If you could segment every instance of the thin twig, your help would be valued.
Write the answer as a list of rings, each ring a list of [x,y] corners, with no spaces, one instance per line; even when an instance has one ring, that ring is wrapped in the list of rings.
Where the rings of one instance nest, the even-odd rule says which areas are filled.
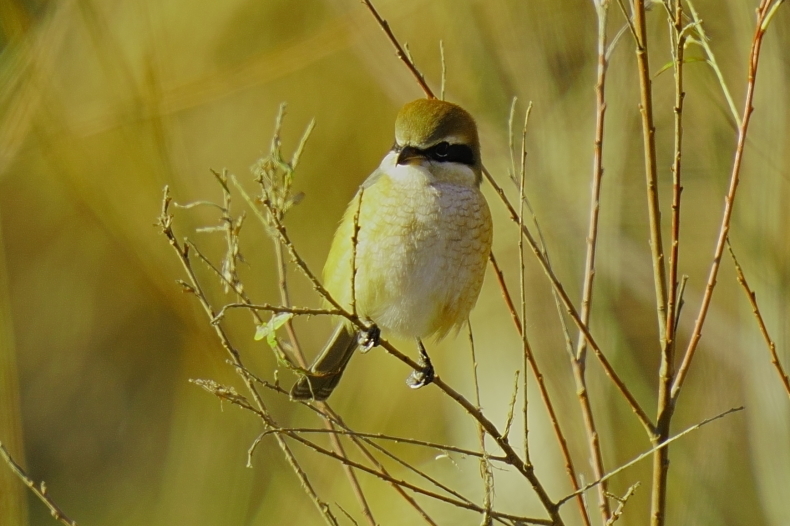
[[[344,434],[352,440],[366,458],[384,475],[384,479],[412,506],[430,526],[439,526],[405,489],[396,483],[391,482],[392,477],[384,466],[369,450],[366,446],[370,446],[438,487],[464,501],[470,503],[471,501],[448,487],[440,483],[420,470],[404,461],[376,443],[375,439],[395,439],[395,441],[436,448],[440,450],[446,450],[443,445],[411,439],[405,439],[398,437],[389,437],[383,435],[359,433],[351,430],[343,421],[341,417],[325,404],[321,408],[306,401],[300,401],[302,405],[320,415],[342,429],[334,432]],[[252,373],[247,372],[263,386],[285,396],[290,396],[288,392],[278,386],[262,380]],[[479,453],[448,446],[447,451],[453,450],[462,454],[479,455]],[[492,456],[491,459],[505,462],[507,458]],[[305,432],[326,432],[326,430],[301,430]],[[500,517],[494,517],[499,522],[504,522]]]
[[[226,293],[232,288],[235,290],[243,290],[237,274],[237,262],[242,260],[238,239],[245,215],[242,213],[236,221],[231,216],[231,205],[232,201],[230,192],[227,185],[227,171],[223,170],[222,174],[212,171],[223,189],[223,205],[222,209],[221,222],[227,248],[226,254],[222,261],[221,272],[226,283],[224,288]]]
[[[222,188],[223,199],[222,214],[222,220],[228,251],[222,265],[222,269],[218,269],[198,248],[195,244],[185,239],[184,243],[189,244],[191,248],[208,268],[218,276],[226,292],[232,290],[239,300],[247,306],[251,303],[236,272],[236,261],[242,259],[239,250],[239,233],[244,218],[243,214],[235,222],[230,214],[231,200],[231,192],[227,182],[230,178],[249,205],[251,200],[234,176],[228,174],[227,169],[220,172],[211,170],[215,178]],[[293,329],[290,317],[286,321],[286,329],[291,338],[291,348],[298,364],[302,368],[306,367],[305,360]],[[286,105],[281,104],[276,122],[271,155],[279,164],[286,164],[280,159],[279,142],[279,131]],[[290,305],[288,297],[288,291],[285,287],[285,265],[281,259],[279,269],[281,297],[286,307]],[[278,358],[282,358],[289,366],[293,365],[289,356],[284,352],[275,338],[275,351]],[[251,313],[256,325],[261,326],[264,322],[254,308]],[[218,323],[222,316],[218,314],[210,323]],[[309,130],[302,139],[302,145],[306,141],[309,134]],[[258,178],[263,188],[263,177]],[[284,192],[288,193],[288,188],[284,188]],[[284,196],[281,201],[286,201]]]
[[[445,100],[446,72],[447,74],[446,66],[445,53],[442,39],[439,42],[440,49],[441,67],[441,75],[440,96],[440,100]]]
[[[525,355],[537,381],[542,400],[546,408],[565,463],[566,472],[570,478],[572,487],[578,488],[578,481],[568,445],[559,423],[556,412],[549,396],[547,387],[537,362],[527,340],[527,351]],[[503,273],[499,268],[492,252],[488,257],[494,267],[502,295],[509,310],[517,331],[521,337],[522,325],[517,314],[510,294],[505,283]],[[584,517],[586,509],[581,495],[578,500]],[[509,424],[506,423],[506,430],[509,431]],[[527,459],[526,464],[531,466]]]
[[[508,405],[509,409],[507,414],[503,433],[503,437],[506,438],[508,437],[512,424],[514,416],[519,384],[519,377],[520,371],[516,370],[514,374],[514,381],[513,392],[510,401]]]
[[[389,473],[383,465],[369,450],[366,446],[366,444],[386,453],[392,458],[399,460],[399,459],[367,438],[355,436],[354,434],[350,434],[351,439],[365,458],[383,474],[389,477]],[[438,526],[438,525],[417,501],[398,484],[390,483],[391,487],[422,517],[425,522],[431,526]],[[323,404],[324,411],[334,424],[341,427],[343,432],[352,433],[343,421],[341,417],[330,408],[327,404]],[[335,432],[339,433],[342,431],[336,428]]]
[[[306,402],[300,402],[328,420],[335,425],[340,426],[343,430],[312,429],[284,428],[271,429],[263,432],[254,440],[248,451],[248,466],[251,465],[251,458],[256,448],[267,435],[278,434],[292,438],[304,433],[342,433],[357,441],[361,440],[406,468],[468,505],[475,506],[472,501],[411,465],[361,434],[350,431],[336,414],[323,412],[319,409],[310,405]],[[402,492],[404,487],[412,490],[415,486],[393,478],[361,443],[361,450],[378,469],[362,468],[361,470],[389,483]],[[238,396],[229,396],[226,392],[207,389],[223,399],[226,399],[238,406],[256,413],[258,412],[248,404],[238,400]],[[429,490],[424,489],[416,491],[427,496],[453,504],[452,500],[448,500]],[[436,524],[413,500],[409,499],[417,510],[421,513],[428,523],[435,526]],[[300,442],[315,450],[317,446],[314,442],[299,438]],[[350,469],[358,469],[360,465],[353,462],[340,462]],[[287,395],[287,392],[274,388],[282,394]],[[344,455],[335,454],[347,459]],[[266,386],[272,388],[271,384]]]
[[[355,519],[350,514],[350,513],[345,510],[340,504],[336,502],[335,504],[340,510],[354,525],[355,526],[359,526]]]
[[[530,213],[531,219],[536,231],[539,249],[549,267],[551,267],[551,263],[545,239],[534,209],[531,204],[525,192],[520,192],[521,206],[525,206]],[[552,293],[566,345],[566,349],[571,356],[573,352],[572,342],[563,311],[562,304],[555,290],[552,289]],[[526,127],[533,106],[531,100],[527,108],[522,136],[521,165],[522,169],[526,168],[525,163],[527,154],[525,141]],[[520,185],[514,175],[510,178],[518,190]],[[509,143],[512,149],[512,116],[511,114],[510,129],[511,138]],[[523,232],[525,223],[521,220],[519,230]],[[513,162],[513,155],[511,152],[511,165]]]
[[[275,239],[274,243],[276,264],[278,271],[278,288],[280,292],[281,303],[284,307],[291,305],[289,292],[287,286],[287,268],[282,247]],[[307,363],[300,345],[291,319],[285,322],[285,327],[291,347],[293,353],[297,359],[297,361],[302,367],[306,367]]]
[[[562,504],[573,498],[576,494],[585,492],[599,484],[611,478],[650,456],[658,449],[664,448],[673,442],[698,429],[714,421],[722,418],[732,413],[738,412],[744,409],[743,405],[738,407],[732,408],[717,415],[704,420],[688,428],[674,436],[644,452],[625,464],[610,472],[600,479],[594,481],[587,484],[576,492],[567,495],[560,499],[558,503]]]
[[[357,298],[356,293],[356,285],[358,269],[358,256],[357,251],[359,239],[359,234],[360,228],[359,221],[365,188],[363,184],[358,191],[358,202],[353,219],[352,248],[352,270],[350,287],[351,285],[351,312],[355,317],[357,314],[357,307],[356,302]]]
[[[508,143],[511,166],[510,175],[511,179],[516,180],[516,174],[517,172],[515,162],[515,154],[514,139],[513,128],[516,106],[518,98],[513,96],[510,109],[508,123]]]
[[[200,200],[191,202],[182,204],[182,203],[173,202],[171,206],[182,209],[188,210],[202,206],[214,207],[224,212],[226,210],[223,206],[213,202],[204,200]]]
[[[265,420],[268,418],[267,414],[261,410],[254,407],[248,398],[240,394],[231,386],[224,385],[210,379],[188,379],[189,382],[199,387],[212,394],[221,400],[226,401],[241,408],[249,411],[255,414]]]
[[[487,458],[492,461],[507,462],[507,458],[503,456],[492,455],[489,453],[484,453],[455,446],[416,439],[383,434],[379,433],[368,433],[355,431],[348,429],[337,429],[331,432],[350,437],[354,437],[367,439],[388,441],[396,443],[415,445],[435,450],[444,453],[456,453],[465,456],[480,458]],[[330,433],[328,429],[308,428],[288,428],[285,427],[266,431],[262,435],[264,436],[271,433],[310,433],[321,434]],[[287,392],[284,391],[281,393],[287,396]],[[332,420],[334,420],[334,414],[332,414]]]
[[[630,498],[635,493],[636,489],[640,486],[640,482],[637,482],[630,486],[626,493],[623,497],[619,497],[612,495],[609,496],[616,499],[619,503],[616,509],[612,512],[611,516],[604,526],[610,526],[614,524],[622,515],[624,511],[625,506]]]
[[[376,20],[378,24],[384,32],[391,43],[395,48],[397,57],[403,62],[412,74],[428,99],[436,99],[435,95],[427,84],[423,76],[416,67],[397,39],[394,35],[387,21],[382,18],[370,0],[362,0]]]
[[[462,395],[443,381],[441,377],[437,375],[432,383],[465,409],[467,413],[480,423],[505,454],[506,462],[511,465],[523,476],[527,479],[544,507],[556,525],[560,526],[564,523],[560,516],[557,508],[552,501],[542,483],[534,472],[534,467],[521,459],[514,449],[497,428],[487,417]],[[418,369],[418,364],[400,352],[386,340],[382,340],[380,344],[388,353],[399,359],[413,369]]]
[[[315,291],[343,316],[357,324],[360,329],[367,329],[359,318],[355,316],[342,307],[323,286],[320,281],[310,270],[304,261],[298,254],[282,222],[278,218],[273,217],[272,226],[279,237],[282,243],[286,248],[292,261],[303,274],[311,283]],[[263,205],[265,209],[272,213],[272,203],[264,200]]]
[[[51,516],[63,524],[69,526],[77,526],[77,522],[69,518],[51,498],[48,494],[46,485],[43,481],[38,484],[29,477],[20,465],[16,463],[7,450],[4,445],[0,441],[0,455],[12,471],[36,496],[40,500],[45,504],[50,511]]]
[[[596,123],[593,148],[593,168],[590,201],[590,211],[580,316],[582,322],[585,326],[589,326],[594,281],[599,219],[601,186],[604,172],[603,163],[603,148],[606,106],[605,89],[608,65],[607,56],[607,35],[606,31],[609,3],[594,0],[598,24],[597,71],[595,88],[596,108]],[[580,331],[577,340],[576,351],[571,360],[576,390],[586,434],[591,466],[593,470],[594,479],[601,478],[605,473],[600,441],[588,393],[585,373],[587,344],[586,340]],[[608,488],[605,481],[598,488],[598,505],[604,525],[610,518],[611,512],[607,496]]]
[[[526,135],[528,118],[532,107],[531,104],[526,114],[522,134],[518,187],[519,195],[518,234],[517,246],[518,250],[519,276],[520,316],[521,323],[520,328],[521,343],[522,367],[525,373],[523,377],[523,405],[522,409],[523,415],[524,431],[523,435],[525,456],[526,461],[530,463],[529,438],[529,414],[528,410],[529,400],[528,379],[529,355],[531,351],[526,332],[526,278],[523,237],[521,233],[524,223],[524,216],[526,165]],[[512,127],[509,131],[511,138],[510,142],[512,146]],[[512,126],[512,113],[510,123]],[[511,151],[511,161],[513,156]]]
[[[291,194],[291,182],[305,145],[314,126],[313,120],[307,128],[290,162],[284,162],[280,147],[280,133],[286,105],[281,104],[276,121],[269,158],[279,171],[271,170],[267,172],[265,167],[272,165],[262,162],[258,163],[259,169],[256,174],[264,199],[276,201],[278,209],[273,206],[269,209],[270,215],[270,223],[264,223],[264,227],[270,227],[272,220],[282,221],[291,204],[295,202]],[[278,287],[282,305],[288,308],[291,304],[287,280],[287,268],[282,241],[279,236],[271,235],[271,228],[265,228],[274,245],[276,264],[278,272]],[[349,465],[343,464],[343,469],[353,493],[369,526],[376,526],[376,521],[354,471]],[[288,318],[284,324],[290,343],[291,351],[300,367],[307,368],[307,362],[293,326],[292,319]],[[334,432],[334,425],[328,420],[324,419],[323,425],[330,433],[330,441],[333,448],[340,456],[346,456],[345,449],[338,436]],[[258,210],[235,177],[231,179],[249,205]],[[223,185],[227,210],[229,208],[230,192],[226,183]],[[276,178],[274,173],[282,173],[281,178]],[[238,245],[237,237],[234,244]]]
[[[674,137],[674,157],[672,167],[673,184],[671,230],[671,242],[669,264],[669,280],[666,331],[666,344],[662,357],[660,377],[664,385],[663,389],[668,394],[674,374],[674,351],[676,346],[675,335],[679,299],[678,295],[679,291],[678,276],[680,237],[681,201],[682,188],[681,181],[681,170],[683,127],[682,118],[685,95],[683,85],[684,75],[684,56],[686,37],[682,23],[683,13],[681,0],[676,0],[674,12],[669,16],[670,35],[673,42],[673,63],[675,76]],[[659,393],[662,405],[667,403],[666,397]],[[659,415],[663,411],[659,407]]]
[[[584,269],[584,280],[580,313],[580,318],[585,325],[589,325],[590,310],[595,272],[595,262],[597,246],[601,187],[604,170],[603,165],[603,145],[606,107],[605,92],[606,73],[608,65],[605,54],[607,46],[606,25],[608,14],[608,3],[602,3],[598,0],[593,0],[596,10],[598,22],[598,49],[597,78],[595,87],[596,103],[596,123],[593,148],[593,168],[590,201],[590,215],[587,240],[587,250]],[[581,333],[577,342],[576,359],[584,364],[587,344]]]
[[[169,207],[171,200],[167,185],[164,189],[161,213],[159,219],[159,226],[173,249],[176,253],[189,279],[192,291],[211,321],[217,316],[205,295],[193,269],[189,255],[189,245],[182,245],[176,237],[172,229],[172,217],[169,212]],[[287,444],[283,438],[277,437],[278,444],[288,463],[292,468],[303,488],[327,524],[338,526],[338,522],[325,502],[321,501],[312,485]],[[273,422],[267,412],[266,407],[251,378],[242,372],[239,374],[253,398],[264,424],[273,427]],[[238,352],[231,343],[222,325],[218,323],[213,325],[215,331],[233,363],[237,365],[237,371],[244,371],[243,362]]]
[[[471,500],[429,475],[424,471],[405,461],[377,443],[371,441],[370,439],[362,438],[367,444],[405,468],[440,489],[462,501],[470,504],[474,504]],[[387,473],[385,469],[380,471]],[[429,522],[433,524],[432,518]],[[394,487],[401,487],[395,484]]]
[[[526,361],[524,365],[525,372],[524,381],[525,456],[529,463],[529,450],[527,440],[527,410],[526,403],[528,398],[527,387],[527,362],[532,370],[537,382],[542,401],[546,408],[565,463],[565,469],[573,488],[578,488],[579,481],[567,441],[560,425],[541,372],[528,340],[526,330],[526,301],[522,292],[522,314],[520,335],[522,339],[522,355]],[[520,176],[517,184],[519,191],[519,215],[518,228],[520,233],[526,229],[523,219],[524,206],[529,212],[539,238],[541,252],[547,264],[551,265],[548,252],[543,234],[535,212],[531,205],[524,188],[526,175],[526,160],[527,156],[526,141],[527,128],[533,105],[530,101],[525,112],[524,122],[522,128],[519,172]],[[560,322],[566,341],[567,348],[571,350],[571,340],[556,291],[552,291]],[[586,526],[590,526],[590,519],[583,497],[578,497],[578,503],[581,517]],[[521,235],[518,244],[520,256],[521,286],[525,292],[523,249],[523,235]],[[508,295],[506,289],[504,295]],[[504,286],[504,281],[500,284]]]
[[[509,141],[512,173],[511,178],[517,185],[519,196],[518,226],[519,234],[518,246],[520,277],[521,321],[517,328],[522,340],[522,349],[523,367],[525,372],[523,389],[524,393],[523,415],[524,421],[524,446],[526,462],[529,462],[528,425],[528,382],[527,367],[531,367],[536,378],[543,403],[546,407],[565,462],[565,468],[573,488],[578,488],[578,479],[567,442],[549,396],[546,386],[528,340],[526,330],[526,297],[525,270],[523,253],[524,207],[528,209],[537,232],[540,243],[540,252],[550,267],[550,261],[544,238],[535,212],[528,199],[525,191],[526,165],[527,152],[526,147],[526,133],[532,109],[532,101],[528,104],[522,129],[519,163],[519,177],[517,181],[515,175],[516,170],[513,143],[513,123],[516,99],[514,99],[509,120]],[[572,355],[572,344],[557,293],[553,290],[553,296],[569,354]],[[590,526],[590,519],[584,499],[580,495],[578,502],[581,516],[586,526]],[[501,272],[497,267],[499,283],[508,306],[512,309],[512,302]],[[520,319],[512,310],[512,319],[516,322]]]
[[[769,334],[756,300],[756,293],[751,289],[746,280],[745,275],[740,265],[728,239],[727,246],[736,270],[737,279],[746,294],[752,308],[752,311],[758,324],[761,333],[769,350],[771,362],[776,370],[787,394],[790,396],[790,380],[781,363],[778,356],[775,343]]]
[[[356,469],[396,484],[415,492],[452,505],[456,507],[470,510],[479,513],[483,513],[486,509],[473,503],[447,497],[415,485],[405,481],[396,479],[390,476],[386,476],[364,465],[344,457],[339,456],[334,452],[324,448],[298,435],[287,435],[292,439],[302,444],[318,453],[344,463],[347,463]],[[492,516],[521,522],[529,524],[550,525],[563,524],[560,519],[559,523],[556,518],[546,519],[532,518],[508,514],[492,510],[491,513]]]
[[[278,217],[281,221],[294,201],[291,195],[291,186],[294,174],[307,141],[315,125],[315,120],[311,121],[303,134],[290,162],[286,162],[282,157],[280,136],[286,105],[282,102],[277,115],[268,158],[272,163],[268,164],[263,160],[253,167],[253,171],[260,186],[263,198],[274,199],[278,202]],[[287,280],[287,267],[282,246],[276,236],[268,235],[274,245],[276,265],[278,274],[278,287],[282,305],[291,306]],[[308,366],[293,326],[293,322],[290,318],[285,321],[285,327],[291,346],[291,350],[296,358],[298,364],[304,368]],[[233,183],[251,207],[257,210],[237,180],[233,177]],[[275,178],[273,173],[282,174],[282,177]],[[266,167],[270,167],[268,174]]]
[[[194,243],[185,238],[183,239],[184,248],[197,255],[199,260],[217,276],[222,284],[232,289],[241,300],[248,305],[249,299],[238,281],[230,279],[207,258]],[[275,337],[273,350],[278,360],[291,369],[300,368],[292,362],[290,355],[286,354]],[[259,314],[253,310],[251,310],[252,315],[256,323],[260,325],[264,323]],[[194,288],[180,280],[182,286],[188,287],[189,291],[194,293]],[[210,323],[218,323],[219,314]]]
[[[345,424],[340,417],[334,413],[325,414],[317,407],[305,401],[300,401],[302,405],[329,419],[336,425],[340,426],[352,440],[363,440],[368,444],[410,470],[416,473],[436,486],[469,505],[468,509],[482,511],[481,507],[476,507],[472,501],[405,462],[377,444],[373,440],[384,437],[379,435],[352,432]],[[257,410],[231,389],[216,389],[216,382],[210,381],[196,381],[208,390],[219,397],[257,414]],[[309,432],[319,433],[328,431],[315,429],[272,429],[259,435],[253,443],[248,452],[248,458],[255,448],[266,435],[281,433],[295,439],[292,433]],[[394,478],[382,468],[379,472],[364,467],[360,469],[394,485],[398,488],[405,488],[413,489],[413,485],[408,484]],[[492,517],[499,522],[505,519],[541,524],[548,524],[552,521],[541,519],[531,519],[505,514],[492,510]],[[255,378],[261,385],[282,395],[288,396],[288,392],[278,386],[262,380],[250,372],[251,377]],[[413,490],[422,494],[453,504],[451,500],[440,497],[435,497],[434,493],[427,490]],[[509,463],[505,457],[489,457],[493,459]],[[314,448],[315,444],[308,441],[303,443],[309,447]],[[380,463],[370,456],[371,461],[381,467]],[[434,526],[434,521],[425,516],[426,520]],[[215,386],[207,388],[203,383]],[[367,452],[366,456],[371,454]]]
[[[634,25],[633,16],[629,13],[623,0],[618,0],[618,4],[625,19],[628,27],[635,41],[638,42],[639,40],[636,29]]]
[[[625,398],[632,410],[644,427],[652,432],[653,425],[646,413],[611,365],[587,327],[582,322],[570,298],[538,245],[537,241],[526,225],[522,225],[522,232],[553,288],[557,293],[563,306],[568,314],[582,333],[602,366],[605,372]],[[512,221],[518,224],[518,213],[509,201],[502,188],[488,171],[484,169],[483,174],[498,194],[500,200],[506,208]],[[513,309],[512,315],[515,323],[519,327],[518,317]],[[512,300],[508,303],[512,306]]]
[[[480,458],[480,472],[483,483],[484,489],[483,493],[484,497],[483,504],[484,510],[481,522],[481,526],[490,526],[492,522],[491,513],[493,504],[494,486],[493,474],[485,442],[486,432],[479,422],[477,425],[478,433],[478,439],[482,454]],[[482,410],[478,372],[478,365],[475,350],[475,343],[471,323],[467,318],[468,337],[470,345],[471,362],[475,395],[475,402],[479,410]],[[527,462],[529,462],[527,455]]]
[[[773,4],[769,8],[769,9],[760,26],[764,31],[772,20],[781,4],[786,0],[775,0]]]
[[[666,335],[667,288],[665,264],[661,226],[661,220],[656,159],[655,130],[653,115],[652,85],[648,51],[645,6],[645,0],[633,0],[633,6],[637,67],[640,84],[640,108],[644,149],[644,156],[650,235],[650,244],[652,260],[659,333],[661,341],[661,348],[664,348]]]
[[[672,60],[675,84],[674,121],[674,153],[672,167],[671,242],[670,246],[669,263],[668,293],[661,350],[656,425],[656,433],[649,438],[654,445],[664,442],[669,438],[674,407],[671,398],[671,389],[675,373],[676,330],[677,328],[679,283],[678,279],[681,207],[681,169],[683,129],[684,79],[684,56],[686,40],[685,29],[683,25],[683,9],[681,0],[675,0],[673,9],[666,3],[670,35]],[[653,459],[651,498],[651,518],[655,526],[665,524],[665,518],[669,465],[669,448],[665,447],[655,451]]]
[[[254,311],[265,311],[277,313],[289,313],[297,315],[304,315],[308,316],[319,315],[330,315],[335,316],[341,314],[341,311],[334,309],[321,309],[302,307],[288,307],[280,305],[274,305],[266,303],[262,304],[255,304],[242,302],[230,303],[223,306],[218,312],[215,318],[210,322],[215,323],[220,321],[226,314],[228,310],[237,309],[248,309]]]
[[[446,450],[443,445],[411,439],[390,436],[379,434],[371,434],[355,432],[348,427],[340,416],[326,403],[313,405],[306,401],[300,401],[300,403],[337,427],[332,433],[342,434],[350,438],[369,462],[375,466],[385,477],[391,478],[390,474],[380,461],[371,453],[367,446],[370,446],[414,472],[462,500],[470,501],[461,495],[437,482],[376,443],[374,440],[381,439],[430,447],[445,451],[454,449],[463,454],[479,454],[476,452],[448,446]],[[400,485],[390,482],[391,487],[403,497],[420,515],[430,526],[439,526],[417,502]],[[285,396],[291,398],[289,392],[276,385],[271,384],[260,379],[249,373],[263,386]],[[305,432],[326,433],[328,430],[310,429],[292,429],[291,432]],[[504,457],[496,457],[496,460],[504,461]]]
[[[343,468],[352,490],[361,509],[363,515],[370,526],[377,526],[377,522],[373,516],[372,511],[362,488],[352,467],[344,463]],[[330,442],[334,451],[340,456],[344,458],[348,458],[343,445],[340,440],[338,431],[328,419],[324,419],[324,425],[329,434]],[[328,406],[327,402],[321,402],[322,405]]]
[[[772,2],[768,0],[762,0],[757,10],[757,22],[751,47],[747,80],[747,87],[742,120],[739,128],[734,160],[717,242],[702,302],[689,343],[673,384],[671,394],[673,404],[677,400],[702,335],[702,330],[713,295],[721,260],[728,236],[732,214],[737,188],[740,181],[740,173],[745,147],[748,128],[754,108],[752,106],[756,82],[756,78],[763,37],[767,28],[767,16],[772,7]]]
[[[494,273],[507,308],[514,323],[520,330],[522,326],[521,321],[511,297],[505,284],[503,272],[499,266],[493,252],[489,252],[489,261],[493,267]]]

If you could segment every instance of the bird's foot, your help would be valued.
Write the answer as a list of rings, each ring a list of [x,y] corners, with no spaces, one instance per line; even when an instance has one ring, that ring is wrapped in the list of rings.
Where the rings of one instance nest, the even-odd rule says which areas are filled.
[[[418,389],[432,383],[435,377],[435,371],[430,359],[421,341],[418,340],[419,357],[419,361],[418,361],[420,368],[413,371],[406,380],[407,385],[413,389]]]
[[[433,382],[435,375],[434,370],[432,366],[422,368],[412,371],[406,381],[408,386],[413,389],[417,389],[425,386]]]
[[[372,348],[379,345],[380,341],[380,329],[374,324],[366,330],[359,331],[357,338],[358,344],[362,353],[366,353]]]

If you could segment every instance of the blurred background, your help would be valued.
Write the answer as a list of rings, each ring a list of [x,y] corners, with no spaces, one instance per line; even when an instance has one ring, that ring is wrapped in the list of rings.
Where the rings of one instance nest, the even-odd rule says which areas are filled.
[[[242,389],[198,303],[175,284],[184,272],[155,225],[166,183],[177,201],[221,200],[221,192],[209,170],[228,168],[254,192],[249,166],[268,150],[278,105],[288,102],[282,145],[290,153],[311,119],[317,120],[294,181],[305,197],[285,220],[297,247],[315,272],[321,269],[336,224],[353,193],[391,145],[397,108],[422,94],[361,2],[354,0],[230,0],[222,2],[79,0],[0,0],[0,438],[35,480],[45,480],[51,497],[79,524],[220,525],[319,524],[321,520],[271,437],[264,440],[247,470],[245,452],[262,428],[253,416],[218,400],[187,381],[208,377]],[[485,163],[512,198],[507,123],[512,97],[518,97],[516,122],[521,122],[528,100],[534,103],[527,136],[527,191],[539,218],[557,273],[578,304],[581,289],[593,148],[596,17],[591,0],[474,1],[378,0],[377,5],[437,92],[441,73],[439,40],[446,51],[447,99],[465,106],[479,120]],[[672,446],[667,524],[693,525],[790,524],[790,407],[729,259],[725,259],[701,345],[674,417],[674,432],[737,405],[747,409],[703,428]],[[633,44],[627,32],[612,54],[608,80],[603,195],[592,332],[643,406],[655,413],[658,349]],[[765,38],[752,123],[730,236],[785,365],[789,367],[790,201],[790,9],[782,8]],[[734,121],[712,69],[699,60],[686,65],[681,272],[689,276],[679,344],[684,349],[700,302],[720,221],[736,138]],[[476,448],[476,426],[462,411],[432,388],[412,392],[402,383],[409,370],[376,349],[354,359],[331,403],[354,428]],[[531,254],[527,258],[527,317],[529,334],[583,480],[592,479],[574,386],[549,286]],[[502,427],[516,371],[521,368],[520,343],[490,271],[473,318],[484,411]],[[700,0],[696,5],[740,112],[756,1]],[[591,356],[587,372],[608,470],[651,447],[638,423]],[[669,234],[673,82],[671,71],[658,73],[670,60],[665,12],[659,5],[648,14],[665,235]],[[278,301],[272,243],[251,216],[242,231],[243,281],[254,302]],[[533,380],[531,390],[531,457],[554,498],[569,493],[569,484]],[[483,492],[477,461],[401,445],[394,450],[480,503]],[[352,524],[336,505],[363,521],[339,465],[294,447],[316,489],[344,524]],[[3,465],[0,469],[0,524],[53,525],[45,509]],[[430,347],[439,373],[471,399],[473,391],[469,345],[463,332]],[[226,324],[252,371],[271,380],[276,363],[245,313],[233,313]],[[490,187],[484,188],[496,220],[495,251],[513,293],[518,294],[517,234]],[[416,524],[420,519],[388,486],[363,474],[361,480],[376,518],[383,525]],[[647,461],[613,478],[611,492],[621,495],[636,481],[642,481],[620,524],[647,524],[651,464]],[[191,238],[216,261],[223,255],[223,238],[195,228],[219,223],[214,210],[175,210],[177,234]],[[496,503],[503,511],[543,516],[527,484],[507,471],[496,470]],[[314,318],[295,323],[302,343],[312,357],[330,332],[329,320]],[[282,425],[317,426],[314,417],[281,397],[266,397]],[[478,524],[479,516],[421,499],[440,524]],[[292,300],[298,305],[320,305],[308,283],[291,271]],[[610,10],[610,38],[624,26],[616,2]],[[217,306],[232,299],[213,286],[210,296]],[[517,415],[511,439],[518,445],[523,424]],[[579,524],[574,504],[564,512],[569,524]],[[703,58],[701,48],[691,45],[686,56]],[[289,386],[293,375],[280,370],[281,381]]]

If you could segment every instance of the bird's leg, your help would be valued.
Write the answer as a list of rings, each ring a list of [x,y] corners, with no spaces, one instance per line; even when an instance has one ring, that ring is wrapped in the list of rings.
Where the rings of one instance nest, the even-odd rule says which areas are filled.
[[[407,385],[414,389],[420,388],[431,383],[434,380],[435,372],[430,359],[424,346],[420,339],[418,337],[417,341],[419,353],[419,361],[420,369],[414,370],[409,376],[406,381]]]
[[[358,344],[362,353],[368,352],[371,348],[379,345],[380,339],[380,330],[377,325],[373,324],[366,330],[359,330],[357,337]]]

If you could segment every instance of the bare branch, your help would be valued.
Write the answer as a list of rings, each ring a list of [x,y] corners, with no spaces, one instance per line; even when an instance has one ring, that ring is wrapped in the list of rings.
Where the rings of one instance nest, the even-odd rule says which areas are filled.
[[[785,390],[790,398],[790,380],[781,363],[778,356],[775,343],[770,336],[758,306],[756,299],[756,293],[751,289],[746,280],[745,275],[740,266],[728,239],[727,246],[736,270],[737,279],[744,290],[751,305],[753,313],[758,324],[761,333],[768,347],[772,363],[778,374]]]
[[[652,85],[648,51],[645,6],[645,0],[634,0],[633,5],[636,51],[640,89],[640,112],[642,116],[642,127],[648,210],[650,227],[650,244],[654,274],[654,281],[659,332],[661,340],[661,349],[665,346],[666,329],[667,291],[665,259],[661,229],[661,218],[656,160],[655,129],[653,114]]]
[[[415,78],[427,98],[432,99],[436,98],[433,92],[427,84],[422,73],[420,73],[407,53],[394,35],[387,21],[382,18],[370,0],[362,0],[370,11],[396,51],[397,56],[406,66]]]
[[[603,153],[606,101],[605,97],[606,75],[608,67],[607,50],[607,24],[609,3],[594,0],[597,18],[598,41],[597,50],[597,72],[595,88],[596,110],[596,122],[593,147],[593,168],[590,201],[590,214],[587,239],[587,247],[584,270],[584,279],[580,312],[580,319],[585,326],[589,326],[592,301],[598,233],[601,187],[604,173],[603,162]],[[586,360],[587,342],[581,330],[578,335],[575,354],[571,356],[571,363],[587,439],[589,454],[594,477],[601,478],[605,472],[600,441],[588,393],[586,378]],[[611,512],[607,496],[608,488],[605,480],[598,488],[598,504],[603,524],[610,520]]]
[[[623,497],[618,497],[614,495],[609,494],[609,496],[617,500],[619,503],[618,507],[613,511],[611,517],[606,521],[606,526],[610,526],[614,524],[623,514],[624,508],[631,496],[635,493],[636,489],[640,486],[640,482],[637,482],[630,486],[626,493]]]
[[[673,383],[671,394],[673,403],[677,400],[702,335],[702,331],[711,302],[722,257],[728,235],[737,188],[740,181],[740,172],[742,164],[748,129],[753,111],[753,103],[759,59],[764,35],[767,28],[768,16],[772,11],[773,6],[771,0],[762,0],[757,10],[757,19],[755,31],[751,47],[747,79],[747,86],[742,119],[738,131],[737,145],[722,217],[716,246],[702,302],[692,335],[676,377]]]
[[[698,429],[714,421],[722,418],[732,413],[739,412],[745,408],[741,405],[740,407],[732,408],[717,415],[702,421],[646,451],[627,463],[610,472],[600,479],[587,484],[578,491],[565,496],[558,501],[559,505],[563,504],[575,496],[579,492],[585,492],[604,481],[608,480],[639,462],[650,456],[657,450],[666,447],[673,442]]]
[[[217,316],[203,291],[203,290],[194,272],[189,255],[189,245],[180,243],[172,229],[172,215],[168,212],[171,201],[167,185],[164,189],[161,213],[159,219],[159,225],[162,232],[177,255],[189,279],[189,285],[211,321]],[[246,369],[239,353],[231,343],[224,329],[221,324],[213,324],[214,329],[222,345],[228,353],[231,360],[236,365],[236,369],[254,400],[255,405],[265,425],[273,427],[273,421],[268,414],[264,403],[253,382],[252,378],[245,374]],[[319,498],[312,485],[284,439],[277,437],[277,442],[287,461],[293,470],[306,493],[317,509],[326,523],[333,526],[338,526],[337,520],[332,513],[328,505]]]
[[[536,240],[526,225],[522,225],[522,232],[524,236],[564,307],[584,336],[596,356],[603,367],[606,374],[615,384],[618,389],[624,396],[632,410],[644,427],[652,433],[653,427],[652,422],[630,391],[611,365],[603,353],[587,327],[581,320],[567,293],[554,272]],[[484,168],[483,172],[486,179],[494,188],[508,212],[510,219],[518,225],[518,213],[507,198],[502,188]],[[516,316],[513,320],[520,326]]]
[[[77,526],[76,522],[68,517],[55,503],[48,495],[46,485],[43,481],[37,485],[26,473],[19,464],[16,463],[7,450],[4,445],[0,441],[0,455],[12,471],[31,491],[40,500],[47,506],[53,518],[67,526]]]
[[[480,423],[478,423],[478,439],[482,454],[480,457],[480,473],[484,488],[484,500],[483,504],[484,510],[481,522],[481,526],[490,526],[492,521],[491,513],[493,505],[494,489],[494,480],[488,453],[486,448],[485,439],[486,434],[484,429]],[[470,347],[471,361],[475,394],[475,402],[479,410],[482,407],[480,395],[480,390],[478,374],[478,365],[475,350],[475,345],[471,322],[467,319],[468,336]],[[528,456],[526,456],[528,462]]]

